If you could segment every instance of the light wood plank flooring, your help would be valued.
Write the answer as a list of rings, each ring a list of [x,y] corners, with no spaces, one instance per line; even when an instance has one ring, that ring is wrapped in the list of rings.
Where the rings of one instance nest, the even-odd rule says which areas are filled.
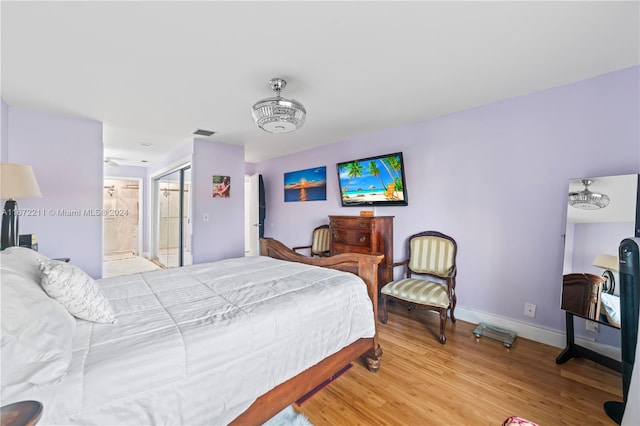
[[[410,312],[396,305],[390,307],[388,324],[379,324],[379,338],[384,353],[379,373],[370,373],[359,360],[347,372],[296,409],[305,414],[315,426],[336,425],[500,425],[509,416],[518,415],[541,425],[615,425],[603,411],[603,402],[611,400],[621,400],[621,375],[586,359],[574,359],[562,365],[554,364],[560,349],[518,337],[510,350],[498,342],[484,338],[476,339],[472,332],[476,325],[459,320],[454,324],[447,322],[447,342],[444,346],[437,342],[438,316],[430,312]]]

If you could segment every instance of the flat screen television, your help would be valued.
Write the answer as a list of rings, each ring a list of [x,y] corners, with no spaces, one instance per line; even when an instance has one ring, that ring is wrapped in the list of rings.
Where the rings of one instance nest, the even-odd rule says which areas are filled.
[[[378,206],[407,206],[408,202],[404,168],[402,152],[382,155],[338,163],[337,168],[339,185],[341,196],[342,207],[367,205]]]

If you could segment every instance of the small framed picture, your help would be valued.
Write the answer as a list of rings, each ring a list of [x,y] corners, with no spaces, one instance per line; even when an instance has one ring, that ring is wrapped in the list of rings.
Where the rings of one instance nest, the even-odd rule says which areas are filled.
[[[297,202],[326,200],[326,166],[309,169],[290,172],[284,174],[284,196],[285,202]]]
[[[217,197],[226,198],[230,197],[230,176],[213,175],[213,191],[212,193],[213,197]]]

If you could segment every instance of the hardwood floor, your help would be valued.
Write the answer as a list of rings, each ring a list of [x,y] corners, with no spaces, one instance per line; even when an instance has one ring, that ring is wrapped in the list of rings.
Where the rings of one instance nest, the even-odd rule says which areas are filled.
[[[315,426],[336,425],[500,425],[508,416],[517,415],[541,425],[615,425],[603,411],[603,402],[611,400],[621,400],[621,375],[586,359],[573,359],[562,365],[554,364],[560,349],[518,337],[511,349],[484,337],[476,339],[472,332],[476,325],[458,320],[455,325],[448,320],[446,333],[447,342],[444,346],[437,341],[438,315],[430,312],[410,312],[394,304],[390,308],[388,325],[379,324],[379,338],[384,351],[379,373],[370,373],[360,360],[344,374],[296,409],[305,414]]]

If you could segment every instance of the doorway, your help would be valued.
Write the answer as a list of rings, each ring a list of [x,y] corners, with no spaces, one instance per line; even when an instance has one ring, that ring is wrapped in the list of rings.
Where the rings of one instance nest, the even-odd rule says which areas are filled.
[[[139,195],[140,185],[138,180],[118,179],[105,179],[103,189],[103,208],[105,212],[103,216],[103,239],[104,243],[103,252],[105,257],[134,256],[139,253]]]
[[[187,165],[178,169],[154,178],[154,185],[156,205],[155,250],[155,258],[164,268],[172,268],[192,264],[191,241],[191,201],[190,197],[191,191],[191,166]]]
[[[265,203],[264,186],[262,176],[258,174],[252,175],[245,175],[245,256],[255,256],[259,255],[259,238],[264,237],[265,210]]]
[[[103,278],[111,277],[153,270],[159,267],[140,255],[142,250],[141,206],[141,190],[142,180],[137,178],[113,178],[104,178],[103,193]]]

